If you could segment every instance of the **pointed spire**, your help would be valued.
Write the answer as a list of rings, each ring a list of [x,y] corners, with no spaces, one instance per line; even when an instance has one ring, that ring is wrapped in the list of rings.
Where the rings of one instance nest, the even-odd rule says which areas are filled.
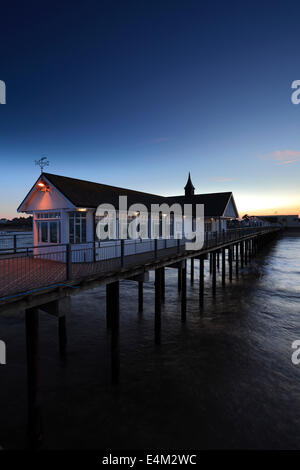
[[[185,191],[185,196],[190,196],[194,195],[194,192],[195,188],[192,183],[190,173],[189,171],[188,179],[184,189]]]

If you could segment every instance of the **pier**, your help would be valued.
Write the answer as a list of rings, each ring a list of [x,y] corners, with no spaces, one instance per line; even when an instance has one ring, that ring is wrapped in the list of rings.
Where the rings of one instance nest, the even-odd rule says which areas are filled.
[[[151,250],[134,254],[132,246],[120,241],[120,256],[109,257],[105,252],[105,243],[101,244],[102,260],[95,261],[96,244],[89,246],[85,245],[73,252],[70,244],[57,246],[55,250],[37,248],[12,250],[0,255],[0,314],[25,310],[25,321],[27,348],[29,433],[31,446],[38,447],[41,440],[41,426],[39,390],[40,383],[39,336],[39,312],[50,314],[57,318],[58,332],[58,348],[62,359],[67,353],[67,319],[71,309],[71,297],[87,290],[106,285],[106,311],[102,311],[106,318],[107,327],[111,333],[111,379],[113,384],[118,383],[120,370],[119,349],[120,321],[120,281],[131,280],[137,284],[137,312],[143,312],[143,286],[149,279],[149,271],[155,271],[155,292],[153,303],[154,340],[156,344],[160,344],[162,304],[168,300],[165,290],[165,268],[174,268],[178,274],[178,294],[181,300],[181,321],[185,322],[188,318],[188,302],[187,287],[188,277],[191,284],[199,283],[199,313],[205,308],[204,279],[205,263],[209,263],[211,290],[215,297],[218,287],[223,289],[232,282],[234,276],[239,277],[239,273],[264,246],[280,234],[280,227],[251,227],[212,233],[206,237],[203,248],[198,251],[187,251],[182,240],[172,240],[173,247],[167,245],[168,240],[151,240]],[[199,279],[195,279],[194,268],[199,261]],[[217,283],[217,273],[221,269],[221,283]]]

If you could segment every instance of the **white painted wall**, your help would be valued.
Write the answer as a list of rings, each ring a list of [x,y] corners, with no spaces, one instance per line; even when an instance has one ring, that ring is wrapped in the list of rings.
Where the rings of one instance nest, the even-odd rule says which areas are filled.
[[[228,204],[228,205],[224,214],[225,217],[234,218],[238,217],[238,214],[236,212],[233,201],[233,200],[232,196]]]
[[[43,192],[40,188],[36,188],[30,196],[22,208],[23,212],[39,211],[44,210],[50,210],[69,209],[72,207],[53,187],[49,191]]]

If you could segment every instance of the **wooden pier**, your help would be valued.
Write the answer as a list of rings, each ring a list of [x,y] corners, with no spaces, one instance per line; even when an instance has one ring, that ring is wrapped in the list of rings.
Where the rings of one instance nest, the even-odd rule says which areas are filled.
[[[119,347],[120,324],[119,320],[120,312],[119,289],[121,280],[131,280],[137,283],[137,311],[141,313],[143,309],[143,286],[151,271],[155,271],[154,326],[154,336],[156,344],[160,344],[162,304],[165,300],[165,267],[177,269],[178,275],[178,289],[181,301],[181,321],[186,321],[188,314],[187,281],[188,274],[190,274],[190,283],[195,284],[194,267],[195,261],[199,259],[199,311],[205,307],[204,283],[205,259],[210,261],[211,287],[214,297],[218,288],[217,273],[221,268],[221,288],[225,288],[227,282],[232,283],[234,272],[237,278],[240,272],[260,250],[266,244],[279,235],[281,229],[268,227],[254,230],[246,230],[216,238],[213,243],[206,243],[201,251],[187,251],[184,245],[157,250],[157,243],[153,252],[149,252],[125,256],[123,248],[121,258],[109,259],[97,262],[73,263],[66,259],[64,263],[57,260],[36,256],[24,256],[17,254],[0,260],[0,286],[3,290],[7,284],[7,294],[0,299],[0,313],[14,312],[24,310],[27,342],[29,434],[31,447],[37,447],[41,441],[41,423],[39,393],[40,376],[39,371],[39,310],[54,315],[58,320],[58,340],[59,350],[62,357],[66,354],[67,338],[66,318],[71,308],[70,298],[87,290],[106,285],[106,312],[107,326],[111,332],[111,348],[112,384],[118,383],[120,370]]]

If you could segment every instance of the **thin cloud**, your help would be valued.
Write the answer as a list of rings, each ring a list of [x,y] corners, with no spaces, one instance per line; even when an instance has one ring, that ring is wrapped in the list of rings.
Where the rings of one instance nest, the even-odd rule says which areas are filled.
[[[277,150],[267,155],[260,157],[264,159],[269,159],[275,161],[277,165],[287,165],[300,161],[300,151],[288,150]]]

